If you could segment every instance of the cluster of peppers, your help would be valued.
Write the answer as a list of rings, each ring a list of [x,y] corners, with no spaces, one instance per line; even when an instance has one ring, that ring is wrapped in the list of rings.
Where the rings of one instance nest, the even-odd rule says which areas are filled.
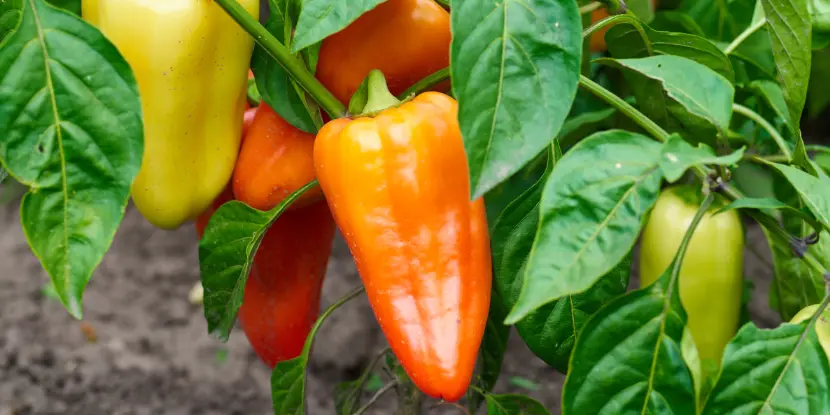
[[[349,245],[378,321],[390,345],[415,383],[428,395],[455,402],[467,391],[488,316],[492,277],[487,223],[483,200],[469,201],[470,188],[466,158],[457,120],[457,103],[440,92],[428,92],[371,115],[334,119],[315,136],[293,127],[264,102],[246,112],[247,78],[254,40],[212,1],[169,1],[83,0],[83,17],[98,27],[119,49],[135,71],[143,103],[146,142],[142,168],[132,190],[135,206],[153,225],[171,230],[194,218],[200,238],[212,213],[228,200],[238,200],[260,210],[270,210],[316,177],[321,187],[304,193],[267,231],[254,258],[239,315],[241,326],[257,354],[270,366],[298,356],[318,315],[321,289],[337,225]],[[400,94],[420,79],[449,65],[450,13],[431,0],[389,0],[322,42],[316,76],[340,100],[346,103],[373,69],[385,74],[391,94]],[[253,16],[258,16],[260,0],[240,0],[240,4]]]
[[[212,1],[173,1],[83,0],[83,16],[106,34],[133,67],[142,97],[146,140],[142,167],[132,189],[135,206],[155,225],[169,230],[195,218],[200,237],[212,213],[225,202],[236,199],[256,209],[269,210],[316,177],[321,187],[305,193],[268,230],[255,256],[238,319],[255,352],[270,366],[298,356],[319,313],[320,294],[336,226],[340,229],[354,257],[376,317],[390,345],[415,384],[428,395],[450,401],[459,400],[469,386],[488,315],[492,278],[489,238],[483,199],[469,202],[470,184],[455,100],[439,92],[428,92],[368,115],[333,119],[316,136],[294,128],[265,103],[246,109],[248,67],[254,40]],[[426,76],[449,65],[450,14],[432,0],[388,0],[322,43],[316,76],[342,103],[349,100],[372,69],[385,74],[391,94],[398,94]],[[733,211],[706,219],[695,233],[681,276],[681,295],[689,316],[689,326],[702,358],[716,361],[737,327],[740,301],[743,235],[737,215]],[[640,274],[644,285],[657,280],[671,261],[697,207],[689,191],[669,190],[661,196],[644,232]],[[239,0],[251,15],[258,16],[260,0]],[[699,275],[712,275],[706,282]]]

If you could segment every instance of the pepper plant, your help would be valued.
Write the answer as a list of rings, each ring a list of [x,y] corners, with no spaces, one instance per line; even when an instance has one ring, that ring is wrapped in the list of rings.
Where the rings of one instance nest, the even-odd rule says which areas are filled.
[[[830,176],[830,147],[805,143],[800,123],[824,114],[830,102],[830,2],[823,0],[628,0],[500,0],[268,0],[268,18],[261,25],[255,1],[179,0],[175,16],[167,4],[126,0],[0,0],[0,180],[16,180],[30,188],[20,203],[23,231],[69,313],[81,318],[83,290],[110,245],[131,195],[150,222],[170,229],[197,218],[205,317],[210,331],[226,341],[238,317],[256,352],[273,368],[271,387],[275,414],[305,414],[305,373],[316,331],[338,307],[366,291],[392,350],[377,356],[360,378],[340,385],[331,395],[340,414],[363,414],[382,394],[397,390],[402,413],[419,413],[425,395],[493,414],[679,413],[684,414],[765,413],[830,414]],[[526,396],[493,394],[512,327],[538,357],[566,376],[560,408],[547,408]],[[764,229],[774,270],[769,306],[787,323],[761,330],[746,317],[742,265],[744,234],[741,218]],[[365,284],[318,315],[319,294],[335,223],[344,233]],[[391,380],[366,400],[366,384],[381,365]],[[154,29],[183,37],[179,46],[153,44]],[[640,239],[640,285],[629,287],[635,246]],[[257,115],[241,135],[246,94]],[[213,87],[222,102],[198,102]],[[251,93],[244,93],[247,68],[254,70]]]

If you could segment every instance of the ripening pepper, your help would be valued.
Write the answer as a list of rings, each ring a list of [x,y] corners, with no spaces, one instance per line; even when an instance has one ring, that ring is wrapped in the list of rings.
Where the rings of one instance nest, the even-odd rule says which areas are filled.
[[[343,30],[322,41],[316,73],[317,78],[342,102],[348,102],[371,70],[378,69],[385,75],[391,92],[397,96],[418,81],[434,72],[449,66],[449,58],[451,37],[449,13],[432,0],[388,0],[362,16]]]
[[[246,284],[243,302],[238,315],[241,326],[253,349],[262,360],[272,368],[279,362],[295,358],[300,355],[306,340],[319,314],[321,292],[335,231],[335,225],[326,202],[321,200],[309,206],[284,212],[266,233],[257,252]]]
[[[743,289],[743,257],[744,239],[742,226],[739,216],[734,209],[712,216],[723,202],[719,197],[697,227],[690,242],[679,273],[679,291],[682,304],[687,314],[687,324],[695,343],[703,366],[708,370],[719,366],[724,348],[738,330]],[[641,286],[647,286],[661,277],[673,260],[683,238],[703,199],[699,187],[682,185],[668,188],[661,193],[650,215],[642,236],[640,256],[640,272]]]
[[[233,177],[233,189],[235,198],[258,210],[269,210],[275,207],[295,191],[315,179],[313,158],[314,135],[293,127],[262,101],[251,125],[241,149]],[[291,208],[296,209],[322,199],[322,191],[317,187],[306,192],[292,204]]]
[[[132,197],[139,211],[154,225],[167,229],[176,228],[205,210],[222,191],[230,179],[239,149],[241,128],[246,99],[248,71],[254,40],[230,18],[215,2],[207,0],[83,0],[82,13],[85,19],[99,28],[116,46],[131,66],[135,74],[142,100],[145,140],[145,149],[141,169],[132,187]],[[240,4],[256,18],[259,13],[259,0],[241,0]]]
[[[314,158],[318,179],[337,223],[354,257],[376,318],[392,349],[415,384],[428,395],[450,401],[457,401],[468,388],[487,319],[491,288],[491,262],[487,222],[483,200],[469,201],[470,186],[466,156],[457,120],[457,103],[452,98],[437,92],[428,92],[398,106],[380,111],[377,115],[333,120],[322,128],[315,141]]]

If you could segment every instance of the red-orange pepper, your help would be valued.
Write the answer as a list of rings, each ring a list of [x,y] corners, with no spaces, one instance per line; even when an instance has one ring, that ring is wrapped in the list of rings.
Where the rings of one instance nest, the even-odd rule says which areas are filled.
[[[301,352],[305,341],[318,315],[321,291],[336,226],[326,203],[319,201],[305,207],[284,212],[266,233],[255,256],[245,289],[243,302],[238,315],[244,333],[258,356],[272,368],[279,362],[297,357]],[[247,167],[280,167],[283,163],[308,168],[312,178],[290,190],[289,194],[312,179],[313,173],[311,136],[305,144],[294,135],[298,130],[284,122],[273,124],[273,117],[280,118],[268,107],[262,103],[256,110],[257,124],[251,126],[247,135],[243,135],[243,146],[254,143],[254,148],[266,152],[271,150],[259,146],[274,144],[281,150],[274,154],[263,154],[276,163],[271,165]],[[196,219],[196,228],[201,239],[210,218],[221,205],[235,198],[230,184],[211,207]],[[283,171],[278,168],[270,170],[271,175],[262,176],[267,181],[285,182],[279,178]],[[243,162],[259,163],[255,156],[250,160],[241,156],[236,166]],[[274,207],[283,198],[273,198]],[[283,141],[278,139],[289,137]]]
[[[334,120],[325,125],[316,138],[314,160],[319,181],[334,216],[352,252],[376,317],[392,349],[416,385],[428,395],[450,401],[457,401],[468,388],[487,319],[491,289],[491,263],[488,230],[483,200],[469,201],[470,187],[466,157],[457,119],[457,103],[451,98],[438,92],[427,92],[397,107],[384,110],[374,117]]]
[[[346,28],[324,40],[321,45],[316,76],[342,102],[348,102],[369,72],[374,69],[382,71],[386,77],[391,92],[396,96],[424,77],[448,66],[451,37],[449,13],[432,0],[388,0],[362,16]]]
[[[303,208],[284,212],[266,233],[257,252],[245,289],[244,299],[238,315],[242,328],[257,355],[272,368],[279,362],[297,357],[301,352],[307,337],[319,314],[321,291],[335,231],[335,225],[328,207],[323,200]]]
[[[236,199],[241,201],[256,209],[267,210],[274,208],[293,192],[315,179],[315,172],[312,158],[313,152],[314,135],[300,130],[290,125],[263,101],[259,107],[241,149],[233,175],[233,191]],[[323,198],[319,188],[314,188],[301,196],[291,207],[296,208],[306,206]]]

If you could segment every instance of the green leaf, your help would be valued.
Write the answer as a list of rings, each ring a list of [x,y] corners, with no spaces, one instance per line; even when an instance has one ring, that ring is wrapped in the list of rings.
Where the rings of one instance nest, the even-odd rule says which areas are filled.
[[[0,0],[0,43],[15,30],[21,19],[23,6],[23,0]]]
[[[609,30],[605,37],[608,49],[612,56],[619,59],[640,58],[658,55],[672,55],[688,58],[708,67],[723,76],[731,82],[734,82],[735,75],[729,58],[713,43],[702,37],[684,33],[662,32],[643,25],[643,29],[647,38],[643,38],[635,26],[629,23],[622,23],[616,25]]]
[[[783,121],[787,128],[791,138],[796,136],[798,133],[789,112],[783,90],[779,84],[775,82],[767,80],[757,80],[748,84],[749,88],[755,92],[772,112]]]
[[[265,102],[276,112],[291,125],[303,131],[310,133],[316,133],[318,129],[316,120],[321,120],[318,106],[306,98],[305,93],[298,89],[293,80],[279,63],[258,44],[254,50],[251,67],[254,73],[257,88]],[[292,15],[291,0],[271,0],[271,16],[264,26],[280,40],[286,44],[290,39]],[[292,59],[299,60],[299,56],[293,56]]]
[[[559,372],[567,373],[568,363],[575,338],[585,321],[605,303],[612,298],[625,292],[630,277],[631,258],[627,257],[586,292],[562,298],[544,306],[533,312],[516,324],[517,330],[531,351]],[[509,309],[514,306],[520,293],[528,259],[539,222],[539,204],[546,177],[504,210],[491,232],[494,270],[495,276],[494,285],[500,298]]]
[[[672,135],[666,143],[664,143],[659,164],[667,181],[673,183],[680,179],[686,170],[694,166],[707,165],[720,165],[724,166],[735,165],[742,159],[744,152],[744,147],[726,156],[717,156],[711,148],[701,143],[696,148],[691,146],[678,135]]]
[[[0,51],[0,162],[14,178],[30,188],[21,205],[21,221],[30,246],[50,276],[63,303],[73,316],[81,318],[81,300],[85,286],[110,246],[123,217],[132,183],[140,167],[143,150],[143,130],[138,89],[131,69],[115,48],[100,32],[73,15],[48,5],[43,0],[26,0],[24,4],[22,21],[16,31],[5,40]]]
[[[520,395],[488,395],[486,397],[488,411],[488,415],[551,415],[541,403],[529,397]]]
[[[339,307],[365,291],[361,287],[348,294],[326,309],[317,320],[306,340],[302,353],[297,358],[277,363],[271,375],[271,390],[274,415],[302,415],[306,413],[305,406],[306,369],[315,337],[320,328],[327,318]]]
[[[211,218],[199,245],[200,271],[202,284],[204,288],[204,313],[210,333],[217,334],[222,341],[227,341],[243,299],[244,290],[254,257],[265,234],[270,227],[289,206],[306,191],[316,186],[317,182],[313,181],[293,193],[272,210],[265,212],[254,209],[239,201],[232,201],[222,205]]]
[[[480,374],[476,377],[475,384],[481,391],[490,392],[494,388],[500,375],[510,333],[510,327],[502,324],[509,311],[503,298],[493,286],[490,309],[479,353],[481,364]],[[469,392],[468,404],[472,413],[476,411],[482,403],[483,396],[478,391],[471,388]]]
[[[594,135],[577,144],[559,162],[545,185],[540,206],[540,223],[530,256],[520,295],[506,322],[510,324],[515,323],[537,309],[557,299],[586,291],[602,276],[608,274],[630,251],[643,225],[643,216],[655,203],[662,178],[658,165],[661,145],[645,136],[618,130],[613,130]]]
[[[703,414],[763,414],[782,413],[811,415],[830,414],[830,367],[826,356],[819,343],[815,330],[806,330],[807,322],[800,324],[784,324],[773,330],[761,330],[751,323],[744,326],[726,348],[720,377],[704,409]]]
[[[614,300],[589,319],[578,336],[571,359],[571,365],[563,390],[563,413],[584,414],[593,413],[657,413],[696,414],[694,378],[683,357],[682,341],[686,319],[677,291],[676,283],[680,265],[677,258],[658,282]],[[681,247],[680,258],[686,250]]]
[[[800,128],[799,123],[806,99],[810,75],[811,57],[811,23],[806,0],[761,0],[768,24],[769,37],[776,66],[778,70],[778,78],[783,88],[791,119],[796,131]]]
[[[48,0],[49,3],[54,6],[63,9],[72,13],[78,16],[82,15],[81,14],[81,0]]]
[[[806,306],[820,302],[824,295],[825,287],[823,276],[812,269],[802,259],[795,256],[790,246],[780,243],[764,228],[764,232],[772,252],[773,268],[774,277],[769,291],[770,306],[780,314],[783,319],[788,321]],[[830,266],[830,232],[821,232],[818,244],[812,245],[809,249],[825,267]]]
[[[640,21],[647,23],[654,19],[654,2],[651,0],[626,0],[625,2],[627,9],[633,13]]]
[[[347,1],[337,0],[303,0],[303,9],[299,17],[292,47],[292,52],[296,53],[323,40],[327,37],[344,29],[362,15],[385,1],[386,0],[351,0]]]
[[[672,132],[683,132],[685,137],[694,142],[703,142],[712,146],[716,143],[716,133],[727,131],[731,120],[734,89],[728,80],[705,66],[691,60],[677,56],[664,55],[637,59],[602,59],[598,61],[622,69],[633,90],[641,109],[654,120]]]
[[[542,177],[546,177],[547,171],[549,167],[549,158],[551,151],[545,150],[529,163],[507,180],[498,185],[488,192],[484,197],[488,221],[491,231],[496,223],[498,218],[507,207],[525,192],[536,184]]]
[[[769,163],[769,165],[775,168],[784,175],[784,176],[796,190],[805,204],[817,219],[826,229],[830,229],[830,179],[816,177],[790,166],[776,163]]]
[[[613,128],[617,110],[613,108],[602,109],[583,113],[569,117],[565,122],[559,134],[558,140],[563,148],[568,149],[579,141],[592,134]]]
[[[532,0],[526,1],[506,0],[468,0],[454,2],[451,17],[453,36],[451,47],[451,71],[453,92],[459,103],[458,117],[469,163],[472,197],[477,198],[508,178],[543,150],[558,133],[574,99],[579,77],[582,47],[581,32],[582,26],[576,2],[572,0]]]
[[[664,10],[656,13],[653,21],[649,24],[653,29],[668,32],[680,32],[695,35],[701,37],[705,37],[703,30],[700,26],[691,16],[686,13],[680,12],[673,10]]]
[[[519,387],[529,391],[536,391],[540,389],[539,384],[529,379],[517,376],[513,376],[508,380],[511,385]]]
[[[718,214],[729,210],[738,209],[755,209],[768,211],[775,210],[783,210],[798,217],[812,226],[816,230],[821,230],[821,226],[809,213],[794,207],[774,198],[752,198],[746,197],[737,200],[717,210],[714,214]]]

